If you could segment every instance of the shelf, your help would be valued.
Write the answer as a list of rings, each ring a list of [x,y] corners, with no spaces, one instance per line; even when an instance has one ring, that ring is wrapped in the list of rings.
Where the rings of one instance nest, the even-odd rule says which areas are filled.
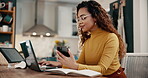
[[[15,28],[15,23],[16,25],[15,20],[15,12],[16,14],[15,10],[16,11],[15,7],[12,8],[14,9],[10,11],[8,10],[0,10],[1,15],[5,18],[5,16],[11,14],[12,18],[13,19],[11,23],[8,24],[8,25],[11,29],[11,31],[10,32],[6,32],[0,31],[0,42],[4,42],[7,41],[12,44],[10,46],[1,44],[0,47],[13,47],[14,49],[15,45],[15,30],[14,32]],[[0,24],[2,26],[6,23],[1,23],[3,24]]]
[[[12,32],[1,32],[0,30],[0,34],[12,34]]]
[[[12,46],[12,44],[0,44],[0,47],[7,48],[11,48]]]
[[[5,10],[0,10],[0,12],[12,13],[13,13],[13,11]]]

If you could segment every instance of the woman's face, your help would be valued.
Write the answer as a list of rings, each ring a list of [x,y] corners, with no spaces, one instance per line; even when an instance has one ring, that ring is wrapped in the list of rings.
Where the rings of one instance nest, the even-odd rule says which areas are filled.
[[[91,15],[87,10],[87,8],[80,8],[77,15],[78,15],[77,18],[78,25],[79,27],[77,28],[81,28],[83,32],[86,32],[91,31],[89,32],[96,30],[98,28],[96,24],[95,26],[95,21],[96,21],[94,17],[93,19]]]

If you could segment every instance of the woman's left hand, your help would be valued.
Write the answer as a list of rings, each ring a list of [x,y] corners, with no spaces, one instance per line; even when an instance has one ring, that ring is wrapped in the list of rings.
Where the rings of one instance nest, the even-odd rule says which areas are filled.
[[[62,65],[63,65],[69,68],[74,69],[78,69],[78,65],[75,60],[73,55],[70,51],[69,49],[68,52],[70,56],[71,57],[67,57],[63,55],[63,54],[58,51],[57,50],[58,57],[58,61],[62,63]]]

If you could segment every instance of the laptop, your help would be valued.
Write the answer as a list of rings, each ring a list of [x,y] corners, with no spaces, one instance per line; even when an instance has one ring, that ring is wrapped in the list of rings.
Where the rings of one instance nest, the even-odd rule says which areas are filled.
[[[17,49],[13,48],[0,48],[0,51],[8,62],[9,63],[18,63],[22,61],[26,61],[25,60],[23,57],[23,56],[20,55]]]
[[[52,68],[56,68],[54,67],[49,67],[51,66],[45,67],[43,67],[39,65],[34,51],[32,44],[30,40],[25,40],[27,41],[20,42],[21,47],[24,54],[27,66],[31,69],[37,71],[41,72],[42,71],[46,71],[46,68],[51,69]]]

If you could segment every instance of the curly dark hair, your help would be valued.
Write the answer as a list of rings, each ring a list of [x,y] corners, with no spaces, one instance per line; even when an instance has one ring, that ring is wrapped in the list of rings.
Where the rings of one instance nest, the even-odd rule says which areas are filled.
[[[101,29],[111,33],[115,33],[117,36],[119,40],[119,56],[120,58],[124,57],[124,56],[126,53],[125,43],[123,41],[120,35],[114,27],[111,19],[107,12],[102,7],[99,3],[93,0],[89,0],[91,1],[82,1],[82,2],[78,4],[77,9],[77,14],[81,7],[82,8],[87,8],[88,12],[92,15],[91,16],[97,20],[96,23],[99,29],[100,27]],[[81,29],[77,29],[79,30],[80,42],[80,46],[82,47],[85,41],[89,38],[90,38],[90,36],[89,32],[82,32],[82,31]],[[78,17],[78,14],[77,15]]]

